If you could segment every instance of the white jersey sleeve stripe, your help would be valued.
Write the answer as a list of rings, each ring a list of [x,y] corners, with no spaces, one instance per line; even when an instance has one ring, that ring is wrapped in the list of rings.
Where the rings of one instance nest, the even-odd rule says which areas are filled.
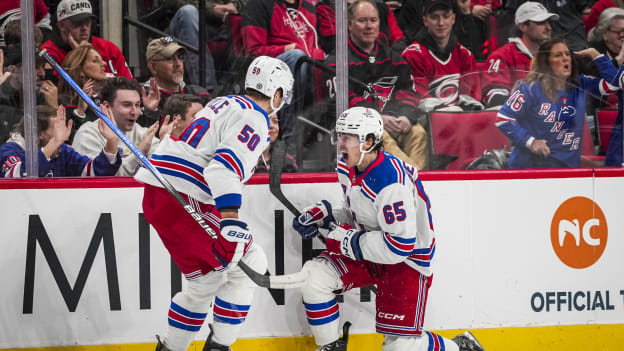
[[[211,192],[203,176],[203,168],[189,161],[173,156],[153,154],[151,157],[152,163],[157,169],[161,173],[180,178],[185,180],[193,184],[209,195],[211,195]]]
[[[408,258],[409,261],[417,265],[424,267],[430,267],[432,261],[435,253],[436,243],[434,238],[430,247],[428,248],[414,250],[412,254]]]
[[[229,169],[238,175],[241,180],[245,178],[244,169],[241,162],[233,151],[228,149],[217,149],[213,159],[222,163],[225,167]]]
[[[416,237],[404,238],[396,236],[392,236],[384,231],[383,235],[384,241],[388,247],[394,254],[405,257],[410,255],[412,252],[416,241]]]

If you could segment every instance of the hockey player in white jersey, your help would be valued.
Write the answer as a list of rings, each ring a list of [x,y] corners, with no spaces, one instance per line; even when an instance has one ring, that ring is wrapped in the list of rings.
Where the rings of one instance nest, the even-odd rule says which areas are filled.
[[[427,297],[433,274],[431,263],[436,247],[429,199],[415,169],[392,155],[381,150],[382,118],[376,110],[355,106],[341,114],[337,121],[339,159],[337,168],[338,178],[344,192],[344,203],[332,205],[324,200],[304,210],[301,216],[294,219],[293,226],[305,239],[317,236],[319,227],[330,229],[326,242],[327,250],[305,264],[303,269],[309,272],[309,278],[305,286],[301,287],[308,322],[321,351],[346,351],[346,341],[339,334],[339,308],[335,295],[354,288],[377,285],[376,306],[376,331],[386,336],[382,346],[383,351],[425,351],[430,350],[473,351],[484,350],[469,332],[456,336],[453,341],[422,329]],[[337,219],[344,223],[336,226]]]
[[[239,259],[258,272],[266,272],[267,260],[262,248],[252,242],[252,231],[238,215],[243,185],[252,175],[258,159],[269,143],[269,115],[276,112],[291,100],[293,77],[287,65],[280,60],[262,55],[253,61],[247,71],[245,83],[245,94],[215,98],[196,114],[194,119],[178,139],[169,136],[162,141],[150,158],[154,166],[188,201],[219,236],[214,241],[204,230],[160,184],[150,172],[142,168],[134,177],[145,184],[143,207],[145,217],[157,231],[167,249],[187,280],[187,286],[172,298],[168,316],[168,328],[166,336],[158,342],[157,351],[183,351],[187,348],[204,321],[210,308],[210,303],[214,297],[212,329],[203,350],[227,350],[236,339],[250,307],[255,285],[237,266]]]

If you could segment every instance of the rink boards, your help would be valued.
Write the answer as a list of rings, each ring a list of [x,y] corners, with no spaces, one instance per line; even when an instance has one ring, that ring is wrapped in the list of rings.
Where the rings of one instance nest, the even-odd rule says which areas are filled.
[[[421,177],[430,199],[437,244],[434,266],[435,271],[424,327],[450,337],[465,329],[472,329],[488,350],[618,350],[624,342],[624,212],[620,203],[624,195],[624,171],[618,169],[559,171],[475,172],[423,172]],[[0,261],[3,286],[0,290],[0,349],[57,350],[153,350],[154,334],[164,333],[170,296],[183,284],[160,241],[141,215],[142,187],[130,179],[85,179],[0,181],[0,217],[3,252]],[[303,243],[290,226],[293,217],[270,193],[266,176],[255,176],[245,190],[242,214],[252,228],[256,242],[266,250],[271,274],[291,273],[301,269],[302,261],[323,248],[321,242]],[[259,289],[235,350],[314,350],[298,290],[271,292]],[[353,322],[350,350],[380,350],[381,337],[374,334],[374,293],[358,290],[347,293],[341,306],[341,319]],[[284,175],[282,188],[287,197],[299,208],[324,198],[337,200],[342,194],[334,174]],[[197,341],[206,339],[207,327],[197,334]],[[201,341],[191,346],[201,351]]]

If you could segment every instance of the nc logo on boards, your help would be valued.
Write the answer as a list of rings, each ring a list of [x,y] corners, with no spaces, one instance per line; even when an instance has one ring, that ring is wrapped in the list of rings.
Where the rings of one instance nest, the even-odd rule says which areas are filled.
[[[551,224],[551,243],[558,258],[569,267],[579,269],[587,268],[597,262],[606,248],[608,232],[606,219],[600,207],[591,199],[584,197],[573,197],[563,202],[554,214]]]

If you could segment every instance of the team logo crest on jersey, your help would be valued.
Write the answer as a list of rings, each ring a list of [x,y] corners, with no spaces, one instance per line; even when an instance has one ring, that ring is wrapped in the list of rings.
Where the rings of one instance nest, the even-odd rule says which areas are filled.
[[[429,94],[434,97],[441,99],[445,104],[450,104],[456,101],[458,97],[459,83],[460,74],[449,74],[441,77],[431,82],[429,86]]]
[[[303,38],[308,31],[310,30],[307,24],[305,19],[300,20],[303,16],[299,14],[298,9],[288,8],[287,11],[289,15],[284,17],[283,20],[284,25],[292,28],[297,36]]]
[[[560,120],[568,121],[573,119],[574,118],[576,114],[576,110],[574,106],[563,105],[560,111]]]
[[[378,98],[378,110],[382,111],[387,103],[391,98],[393,94],[398,77],[395,76],[391,77],[384,77],[372,84],[372,87],[376,93]],[[363,97],[367,100],[371,97],[368,91],[364,91]]]

